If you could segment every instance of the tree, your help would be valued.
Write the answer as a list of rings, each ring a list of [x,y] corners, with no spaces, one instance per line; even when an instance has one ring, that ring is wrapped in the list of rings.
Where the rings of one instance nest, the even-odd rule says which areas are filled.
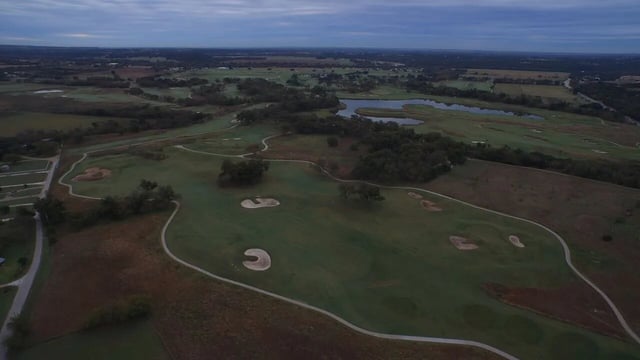
[[[48,225],[56,225],[62,223],[66,218],[66,210],[63,203],[61,201],[50,196],[45,197],[47,198],[40,199],[34,204],[34,208],[42,215],[43,222]]]
[[[138,187],[145,191],[151,191],[155,189],[158,185],[157,182],[150,181],[145,179],[142,179]]]
[[[344,183],[339,186],[339,190],[340,196],[344,199],[351,199],[353,196],[360,200],[368,202],[373,201],[381,201],[385,199],[380,192],[380,188],[376,186],[371,185],[364,183],[356,185]]]
[[[338,145],[338,139],[335,137],[328,137],[326,140],[329,147],[337,147]]]
[[[221,172],[218,177],[218,184],[222,186],[229,185],[236,186],[257,184],[261,180],[264,173],[268,171],[270,163],[259,160],[242,161],[235,163],[229,160],[222,161]]]

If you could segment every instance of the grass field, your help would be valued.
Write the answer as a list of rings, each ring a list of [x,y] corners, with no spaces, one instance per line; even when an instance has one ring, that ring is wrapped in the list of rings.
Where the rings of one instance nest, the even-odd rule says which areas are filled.
[[[273,126],[265,125],[258,125],[254,126],[240,126],[233,129],[215,134],[201,141],[186,145],[190,149],[207,152],[227,154],[230,155],[239,155],[253,152],[262,149],[262,145],[261,140],[268,136],[280,134],[282,132]]]
[[[191,93],[190,88],[186,87],[178,87],[174,88],[143,88],[144,92],[162,97],[163,96],[171,96],[177,99],[183,98],[187,98]]]
[[[0,321],[4,322],[8,313],[14,298],[17,288],[15,287],[7,287],[0,289]]]
[[[215,273],[319,306],[365,328],[383,332],[463,338],[485,342],[525,358],[580,359],[586,354],[595,359],[621,358],[623,353],[639,353],[635,347],[499,303],[485,294],[481,288],[483,283],[493,282],[522,287],[557,286],[576,280],[565,264],[559,243],[540,228],[430,196],[445,211],[427,212],[403,190],[384,191],[385,201],[379,204],[367,205],[345,202],[339,198],[336,184],[305,165],[273,163],[265,181],[257,187],[234,189],[220,189],[214,184],[222,159],[165,148],[168,159],[158,162],[120,155],[89,159],[78,167],[67,179],[91,166],[107,167],[113,171],[113,176],[100,182],[76,183],[75,192],[96,196],[128,193],[142,177],[171,185],[181,194],[183,207],[168,231],[168,244],[178,256]],[[274,264],[267,273],[254,273],[242,267],[242,252],[249,247],[265,248],[271,255]],[[248,210],[238,206],[243,198],[257,195],[275,197],[283,204],[274,209]],[[470,252],[459,251],[447,240],[450,235],[466,236],[476,241],[480,248]],[[510,234],[518,234],[526,245],[524,249],[516,249],[505,238]],[[559,345],[572,338],[572,346],[569,350]]]
[[[466,76],[479,77],[501,78],[514,79],[521,79],[544,80],[550,80],[563,81],[569,77],[570,73],[558,72],[530,71],[498,69],[467,69]]]
[[[33,220],[28,218],[27,219],[20,217],[8,223],[4,223],[0,228],[0,235],[3,239],[3,248],[0,256],[6,259],[5,263],[0,266],[0,285],[8,283],[19,278],[27,270],[33,254],[33,248],[35,240],[35,225]],[[25,265],[21,265],[18,260],[23,257],[28,260]],[[7,243],[7,239],[11,239]]]
[[[495,93],[503,93],[514,97],[522,95],[543,97],[542,98],[569,102],[574,103],[580,102],[579,97],[574,94],[563,86],[547,85],[531,85],[509,84],[497,83],[499,84],[495,84]]]
[[[78,128],[90,127],[93,122],[102,122],[110,120],[123,121],[127,119],[104,117],[100,117],[84,115],[60,114],[33,112],[11,112],[9,113],[0,113],[0,129],[3,135],[15,135],[23,131],[30,130],[68,130]]]
[[[493,86],[492,82],[469,81],[461,80],[453,80],[449,81],[445,81],[436,83],[438,85],[455,88],[461,90],[472,90],[476,89],[481,91],[485,91],[489,92],[492,91]]]
[[[23,360],[31,360],[52,358],[54,355],[57,359],[74,360],[94,359],[98,360],[121,359],[170,359],[152,325],[149,321],[141,321],[132,323],[72,334],[36,345],[23,351],[13,354],[12,359]]]

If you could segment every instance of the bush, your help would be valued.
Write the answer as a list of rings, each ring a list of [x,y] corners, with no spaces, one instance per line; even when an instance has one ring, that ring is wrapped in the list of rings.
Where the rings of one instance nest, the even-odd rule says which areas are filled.
[[[31,331],[31,326],[28,320],[24,315],[21,314],[11,319],[8,325],[12,332],[11,336],[5,340],[5,344],[11,349],[24,349],[27,345],[27,339]]]
[[[100,308],[94,311],[85,324],[85,329],[92,329],[108,325],[110,325],[147,317],[151,314],[151,306],[149,297],[137,295],[138,296],[133,296],[125,300],[106,307]]]
[[[337,147],[338,145],[338,139],[335,137],[328,137],[327,140],[326,140],[329,147]]]

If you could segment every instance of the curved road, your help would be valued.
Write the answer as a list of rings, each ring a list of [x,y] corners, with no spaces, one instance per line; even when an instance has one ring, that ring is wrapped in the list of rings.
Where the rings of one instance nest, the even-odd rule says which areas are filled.
[[[44,235],[42,223],[39,212],[34,217],[36,224],[36,236],[34,254],[29,268],[26,274],[21,278],[7,285],[14,285],[18,287],[17,291],[9,311],[0,330],[0,360],[7,360],[7,348],[4,342],[11,336],[12,330],[8,327],[12,318],[19,316],[22,311],[29,294],[40,265],[44,241]],[[44,185],[39,197],[44,198],[52,182],[54,173],[58,166],[59,162],[59,155],[49,159],[52,163],[47,175]]]
[[[516,357],[489,345],[474,341],[455,339],[388,334],[380,333],[361,328],[334,314],[314,306],[236,281],[218,276],[183,260],[174,255],[168,247],[166,241],[166,231],[180,208],[180,202],[174,201],[176,207],[162,229],[161,240],[164,251],[172,260],[212,278],[235,285],[297,305],[323,314],[360,333],[383,339],[461,345],[481,348],[511,360],[517,360]],[[302,160],[270,159],[264,159],[273,162],[286,162],[310,164],[318,167],[327,176],[336,181],[346,183],[365,183],[387,189],[411,190],[425,193],[469,206],[473,208],[525,222],[539,227],[551,233],[560,243],[563,249],[566,263],[575,274],[597,292],[605,301],[614,313],[618,321],[632,339],[640,345],[640,338],[627,323],[622,314],[610,298],[599,288],[576,268],[572,262],[570,249],[563,238],[558,234],[546,226],[530,220],[488,209],[448,196],[421,188],[401,186],[386,186],[364,181],[339,179],[314,162]],[[74,163],[68,172],[59,178],[59,183],[69,188],[70,195],[91,199],[101,199],[73,193],[72,185],[63,182],[63,178],[73,171],[78,164],[87,158],[88,153],[85,153],[82,158]],[[232,155],[211,153],[190,149],[182,145],[176,145],[175,148],[204,155],[238,158],[246,158],[253,154]],[[269,146],[267,141],[281,135],[273,135],[263,139],[262,143],[264,147],[261,152],[268,150]]]

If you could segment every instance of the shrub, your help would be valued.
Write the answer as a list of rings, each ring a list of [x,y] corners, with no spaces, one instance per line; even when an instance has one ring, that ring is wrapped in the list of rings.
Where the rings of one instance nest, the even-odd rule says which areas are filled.
[[[335,137],[328,137],[327,140],[326,140],[329,147],[337,147],[338,145],[338,139]]]

